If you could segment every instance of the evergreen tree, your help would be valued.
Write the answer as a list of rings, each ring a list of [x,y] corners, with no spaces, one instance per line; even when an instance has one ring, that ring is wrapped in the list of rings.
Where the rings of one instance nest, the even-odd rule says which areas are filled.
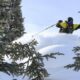
[[[23,19],[22,16],[20,2],[21,4],[21,0],[0,0],[0,71],[9,74],[7,75],[11,75],[12,73],[13,77],[15,75],[20,76],[18,75],[30,76],[28,77],[34,80],[43,80],[44,78],[44,77],[48,76],[48,72],[47,71],[44,67],[44,65],[43,58],[47,58],[45,59],[52,58],[56,58],[55,55],[61,55],[61,53],[54,53],[43,55],[42,55],[38,52],[36,51],[35,47],[37,43],[34,39],[31,43],[25,44],[24,45],[20,43],[13,43],[13,41],[17,39],[23,35],[24,33]],[[7,61],[5,57],[6,57],[11,61]]]
[[[75,54],[75,57],[73,57],[74,61],[75,62],[64,67],[68,68],[72,68],[76,71],[79,71],[80,69],[80,47],[78,45],[76,48],[75,46],[73,50]]]

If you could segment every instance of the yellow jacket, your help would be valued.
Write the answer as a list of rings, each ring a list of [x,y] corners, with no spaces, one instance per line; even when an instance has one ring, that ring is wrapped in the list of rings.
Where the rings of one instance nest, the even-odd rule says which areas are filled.
[[[68,24],[65,22],[61,22],[59,25],[64,28],[67,28]]]
[[[63,23],[62,21],[59,25],[63,28],[67,28],[68,26],[67,22],[65,20]],[[73,24],[73,30],[75,30],[80,24]]]

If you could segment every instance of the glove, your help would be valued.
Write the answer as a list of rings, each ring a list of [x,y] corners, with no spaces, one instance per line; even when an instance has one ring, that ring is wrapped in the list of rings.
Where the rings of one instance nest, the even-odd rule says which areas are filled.
[[[62,20],[59,20],[56,25],[56,27],[61,28],[60,22],[61,24]]]

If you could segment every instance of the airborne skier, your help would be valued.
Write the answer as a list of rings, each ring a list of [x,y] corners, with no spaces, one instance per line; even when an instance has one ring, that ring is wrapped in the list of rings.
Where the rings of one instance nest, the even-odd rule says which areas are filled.
[[[72,17],[68,17],[67,21],[65,21],[59,20],[56,25],[56,27],[60,28],[60,31],[58,32],[65,33],[73,33],[73,31],[79,29],[80,28],[80,24],[73,24],[73,18]]]

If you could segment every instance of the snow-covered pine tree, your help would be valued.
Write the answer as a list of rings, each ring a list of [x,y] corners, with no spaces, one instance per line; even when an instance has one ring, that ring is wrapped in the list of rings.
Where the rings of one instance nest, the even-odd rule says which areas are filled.
[[[15,51],[15,47],[16,49],[17,51],[16,45],[18,44],[14,45],[16,44],[12,44],[12,41],[16,39],[17,39],[17,38],[22,36],[24,32],[23,23],[22,24],[23,20],[20,8],[20,2],[22,1],[18,0],[0,0],[0,71],[4,72],[8,74],[14,74],[15,70],[16,72],[16,67],[15,65],[18,65],[15,63],[7,63],[5,59],[5,56],[12,58],[11,59],[16,56]],[[14,69],[13,67],[14,67],[15,67]]]

